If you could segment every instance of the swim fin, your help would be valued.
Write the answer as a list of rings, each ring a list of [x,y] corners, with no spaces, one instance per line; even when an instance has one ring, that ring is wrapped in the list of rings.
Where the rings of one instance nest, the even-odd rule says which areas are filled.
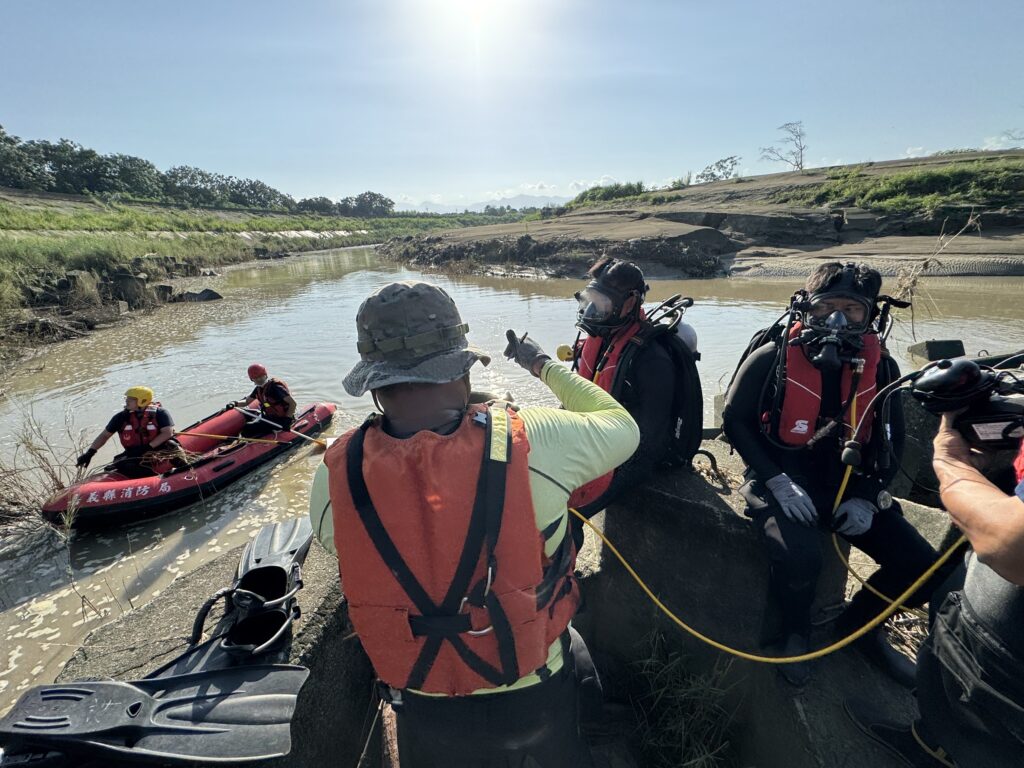
[[[194,623],[190,646],[197,646],[202,636],[206,618],[215,603],[222,598],[228,599],[233,609],[233,622],[220,643],[221,649],[231,654],[257,655],[273,648],[300,614],[295,596],[302,587],[301,567],[307,555],[313,537],[311,521],[304,516],[264,526],[243,550],[233,586],[217,591],[201,608]]]
[[[7,752],[56,751],[79,763],[83,759],[125,760],[137,763],[175,764],[201,762],[232,764],[287,755],[291,749],[290,726],[298,695],[309,673],[306,668],[288,665],[252,665],[135,682],[93,681],[36,686],[24,694],[0,723],[0,743]]]

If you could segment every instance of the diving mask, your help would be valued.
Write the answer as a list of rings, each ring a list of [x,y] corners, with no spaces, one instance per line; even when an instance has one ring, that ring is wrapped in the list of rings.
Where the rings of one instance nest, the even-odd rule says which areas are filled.
[[[576,292],[575,297],[578,302],[578,323],[585,322],[599,324],[607,324],[615,315],[616,306],[613,300],[594,286],[590,285],[582,291]]]

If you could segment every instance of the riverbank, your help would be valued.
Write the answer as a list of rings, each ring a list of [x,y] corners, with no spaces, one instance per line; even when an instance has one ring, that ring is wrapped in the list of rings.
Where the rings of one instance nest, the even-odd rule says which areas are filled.
[[[604,253],[638,262],[658,277],[699,278],[733,275],[753,277],[801,277],[822,261],[864,259],[888,276],[927,265],[927,274],[953,276],[1024,276],[1024,150],[873,163],[733,179],[563,210],[552,217],[388,240],[379,250],[385,257],[417,267],[476,274],[520,274],[525,270],[543,276],[580,276],[594,259]]]

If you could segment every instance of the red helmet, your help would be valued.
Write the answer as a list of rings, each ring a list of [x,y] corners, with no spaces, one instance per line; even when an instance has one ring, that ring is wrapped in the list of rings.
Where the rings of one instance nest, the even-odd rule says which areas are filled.
[[[247,368],[248,377],[253,381],[264,376],[267,376],[267,369],[262,364],[254,363]]]

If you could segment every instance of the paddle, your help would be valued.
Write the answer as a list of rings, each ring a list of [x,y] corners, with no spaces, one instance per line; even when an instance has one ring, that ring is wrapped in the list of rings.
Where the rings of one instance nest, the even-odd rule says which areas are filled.
[[[236,406],[233,408],[252,420],[262,422],[282,431],[291,431],[291,433],[324,449],[327,449],[327,441],[310,437],[300,432],[292,430],[282,430],[281,425],[264,418],[258,413],[242,407]]]
[[[280,441],[275,440],[241,437],[230,435],[222,435],[193,432],[176,432],[175,436],[183,435],[212,438],[220,440],[237,440],[241,442],[274,444],[280,444]]]

